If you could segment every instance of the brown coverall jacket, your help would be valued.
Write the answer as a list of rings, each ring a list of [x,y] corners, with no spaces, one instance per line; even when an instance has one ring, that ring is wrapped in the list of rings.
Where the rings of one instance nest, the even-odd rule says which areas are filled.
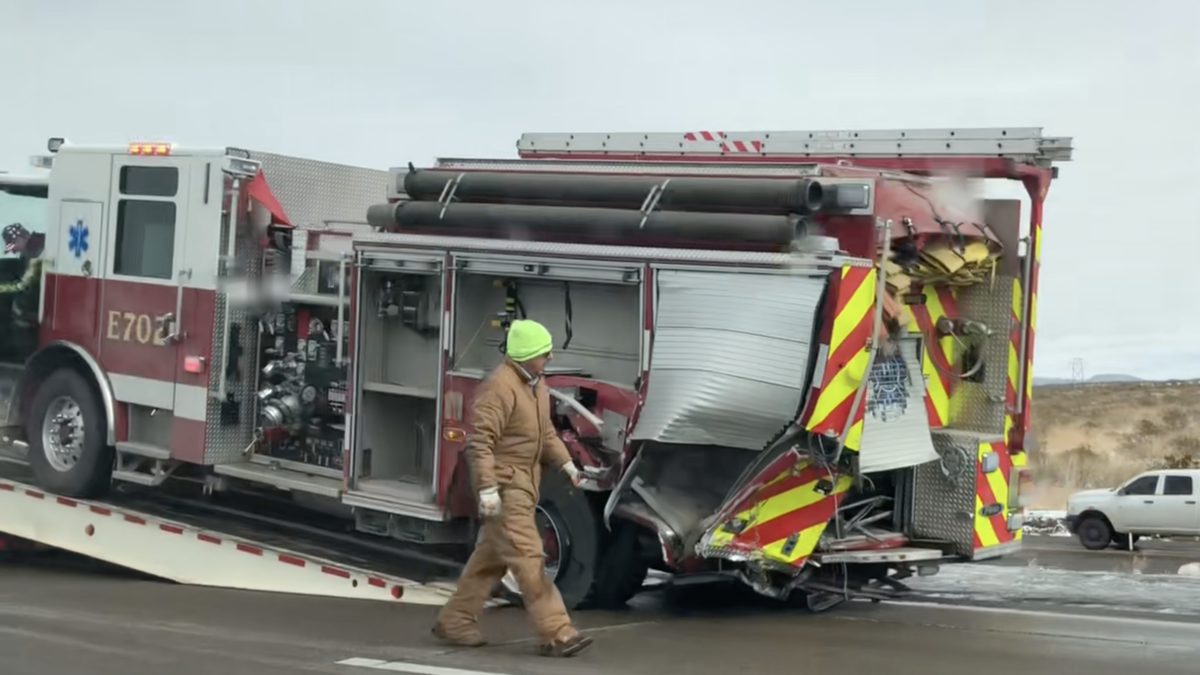
[[[558,590],[545,574],[543,544],[534,518],[543,463],[556,470],[572,459],[553,426],[550,414],[550,398],[545,384],[540,379],[531,386],[528,376],[511,361],[499,365],[481,386],[474,404],[473,429],[466,452],[475,493],[490,488],[498,489],[501,499],[501,517],[484,521],[479,540],[458,582],[457,590],[439,614],[439,625],[449,639],[472,642],[478,635],[477,620],[495,583],[510,569],[515,575],[534,633],[542,644],[561,642],[576,635]]]
[[[540,377],[532,388],[526,374],[507,360],[494,370],[481,386],[474,405],[474,428],[466,451],[475,493],[491,487],[497,487],[502,493],[511,488],[525,490],[537,503],[542,464],[556,470],[572,459],[553,427],[548,389]]]

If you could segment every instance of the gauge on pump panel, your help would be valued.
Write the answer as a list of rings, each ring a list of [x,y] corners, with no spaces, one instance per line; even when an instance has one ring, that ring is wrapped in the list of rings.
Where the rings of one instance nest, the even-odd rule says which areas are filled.
[[[315,386],[309,385],[303,388],[300,394],[302,402],[306,404],[311,404],[316,400],[317,394],[317,390]]]

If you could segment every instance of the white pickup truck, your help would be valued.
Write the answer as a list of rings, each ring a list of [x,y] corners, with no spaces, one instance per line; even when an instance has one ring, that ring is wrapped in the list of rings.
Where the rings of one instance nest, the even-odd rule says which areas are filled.
[[[1100,550],[1114,544],[1121,548],[1129,548],[1141,536],[1200,536],[1200,506],[1196,490],[1200,482],[1200,469],[1150,471],[1137,475],[1117,488],[1085,490],[1074,494],[1068,499],[1067,526],[1087,549]]]

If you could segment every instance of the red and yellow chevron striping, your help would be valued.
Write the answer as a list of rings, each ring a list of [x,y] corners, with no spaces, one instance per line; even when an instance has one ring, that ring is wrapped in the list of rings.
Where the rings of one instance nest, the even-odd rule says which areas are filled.
[[[1014,415],[1020,394],[1017,390],[1022,366],[1019,354],[1019,350],[1022,328],[1020,319],[1023,311],[1022,304],[1022,290],[1020,280],[1013,279],[1012,300],[1010,318],[1011,326],[1009,334],[1009,345],[1007,359],[1007,378],[1005,400],[1004,440],[1007,447],[1012,451],[1019,451],[1021,448],[1013,448],[1010,435],[1016,421]]]
[[[935,344],[931,338],[936,335],[937,320],[945,316],[956,318],[958,314],[954,289],[949,287],[927,287],[920,289],[925,303],[908,305],[913,318],[909,325],[910,332],[916,332],[924,336],[923,372],[926,382],[926,406],[930,427],[937,428],[950,426],[950,404],[953,381],[946,371],[952,371],[955,358],[955,341],[951,336],[943,337]]]
[[[812,433],[838,437],[843,433],[856,392],[863,382],[869,355],[867,343],[872,331],[876,276],[873,268],[846,265],[832,275],[820,338],[826,356],[819,383],[814,380],[814,388],[802,418],[805,428]],[[854,422],[844,440],[845,447],[855,451],[860,445],[864,405],[860,405]]]
[[[811,555],[828,523],[835,513],[841,497],[850,487],[852,479],[848,474],[833,480],[828,472],[811,464],[806,460],[796,460],[796,455],[789,453],[759,474],[770,478],[740,491],[741,498],[735,501],[736,506],[722,510],[729,517],[721,517],[717,526],[707,534],[705,545],[729,551],[733,551],[787,565],[799,566]],[[824,494],[816,489],[821,480],[829,481],[830,493]]]
[[[989,443],[985,442],[978,445],[976,468],[976,487],[973,548],[977,549],[1008,543],[1015,538],[1008,528],[1009,496],[1009,478],[1012,467],[1012,460],[1002,442]],[[994,453],[998,458],[998,467],[990,472],[984,473],[984,456],[989,453]],[[985,509],[990,507],[994,510],[997,504],[1000,508],[984,516]]]

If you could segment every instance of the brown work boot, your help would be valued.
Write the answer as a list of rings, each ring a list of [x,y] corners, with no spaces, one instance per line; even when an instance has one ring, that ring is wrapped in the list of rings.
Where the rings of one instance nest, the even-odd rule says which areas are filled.
[[[441,625],[437,624],[432,628],[431,632],[442,642],[452,646],[471,648],[477,648],[487,645],[487,640],[477,631],[473,631],[465,636],[450,636]]]
[[[572,657],[580,653],[586,649],[593,643],[593,638],[577,633],[569,638],[551,643],[547,644],[541,644],[539,647],[539,654],[543,656],[556,657],[563,658]]]

